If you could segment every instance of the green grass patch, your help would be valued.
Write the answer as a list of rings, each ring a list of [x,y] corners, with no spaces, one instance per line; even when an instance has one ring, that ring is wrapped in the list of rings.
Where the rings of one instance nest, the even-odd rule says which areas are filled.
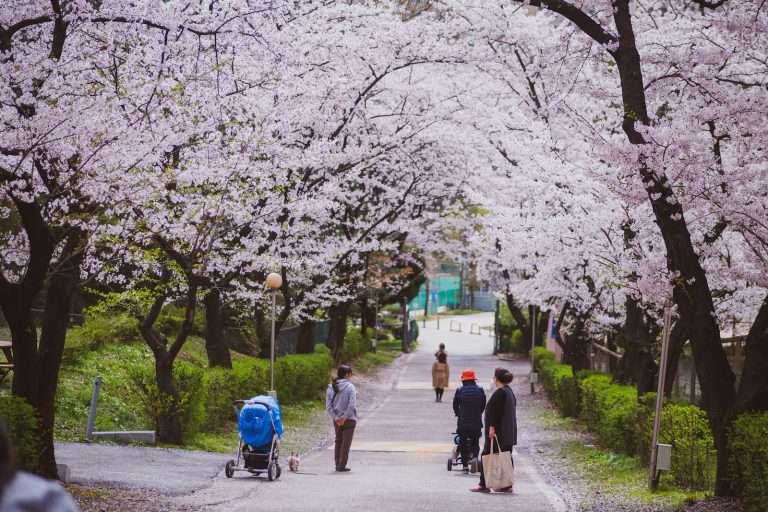
[[[707,493],[686,491],[676,488],[670,478],[662,477],[658,491],[652,493],[648,487],[648,471],[637,458],[604,450],[576,441],[569,441],[562,446],[561,453],[567,464],[577,471],[590,477],[590,484],[604,494],[615,494],[629,497],[643,504],[667,506],[673,508],[709,497]]]

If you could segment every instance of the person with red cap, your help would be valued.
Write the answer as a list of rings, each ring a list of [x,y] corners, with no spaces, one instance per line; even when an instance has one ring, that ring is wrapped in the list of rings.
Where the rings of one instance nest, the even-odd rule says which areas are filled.
[[[457,433],[461,440],[460,448],[462,457],[464,473],[469,473],[468,463],[472,459],[477,459],[480,449],[479,441],[483,430],[482,416],[486,405],[486,397],[484,391],[476,382],[477,378],[474,369],[465,369],[461,375],[462,386],[456,390],[453,401],[453,407],[457,420]]]

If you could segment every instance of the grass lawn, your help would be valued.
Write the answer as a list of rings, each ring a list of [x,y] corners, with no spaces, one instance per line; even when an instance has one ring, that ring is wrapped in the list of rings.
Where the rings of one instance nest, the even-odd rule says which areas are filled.
[[[646,504],[662,504],[675,508],[687,503],[692,503],[706,498],[710,495],[703,491],[689,491],[676,487],[669,481],[662,478],[659,490],[655,492],[651,492],[648,487],[648,469],[642,465],[637,458],[611,452],[576,441],[565,443],[562,449],[562,454],[571,465],[583,472],[590,475],[590,479],[599,485],[601,492],[628,496]]]
[[[61,370],[57,397],[55,437],[61,441],[83,441],[94,381],[97,375],[102,377],[102,383],[95,426],[96,430],[150,430],[154,428],[151,420],[147,415],[129,377],[129,368],[137,364],[153,365],[153,355],[145,343],[139,340],[84,347],[75,345],[68,346]],[[320,396],[316,400],[281,406],[286,433],[282,448],[284,454],[293,451],[303,452],[317,444],[319,428],[321,437],[325,434],[325,420],[324,403]],[[232,419],[225,432],[199,432],[179,448],[218,452],[233,452],[238,438],[233,410]],[[396,340],[380,340],[377,352],[364,354],[353,362],[356,372],[366,373],[391,362],[400,354],[401,343]],[[178,359],[204,367],[207,363],[203,339],[191,336]],[[232,352],[232,358],[246,357]]]

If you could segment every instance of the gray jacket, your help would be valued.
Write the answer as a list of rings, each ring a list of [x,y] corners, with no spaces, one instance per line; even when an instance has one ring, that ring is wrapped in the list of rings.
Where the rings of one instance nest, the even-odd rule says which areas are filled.
[[[357,421],[356,406],[356,390],[354,385],[347,379],[340,379],[337,381],[338,393],[335,392],[332,384],[328,387],[326,395],[326,410],[331,418],[335,420],[341,418]]]
[[[57,483],[43,479],[34,475],[19,471],[6,486],[0,499],[0,511],[5,512],[78,512],[79,509],[75,502],[65,489]]]

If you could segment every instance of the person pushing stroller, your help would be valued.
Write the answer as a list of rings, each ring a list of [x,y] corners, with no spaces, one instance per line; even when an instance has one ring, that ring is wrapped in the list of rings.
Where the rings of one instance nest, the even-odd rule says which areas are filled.
[[[486,397],[482,388],[476,384],[476,373],[471,369],[465,369],[461,375],[462,386],[455,391],[453,402],[453,407],[457,420],[457,434],[461,440],[460,447],[464,472],[469,473],[469,461],[478,457],[480,449],[479,443],[483,428],[482,417],[486,404]]]

